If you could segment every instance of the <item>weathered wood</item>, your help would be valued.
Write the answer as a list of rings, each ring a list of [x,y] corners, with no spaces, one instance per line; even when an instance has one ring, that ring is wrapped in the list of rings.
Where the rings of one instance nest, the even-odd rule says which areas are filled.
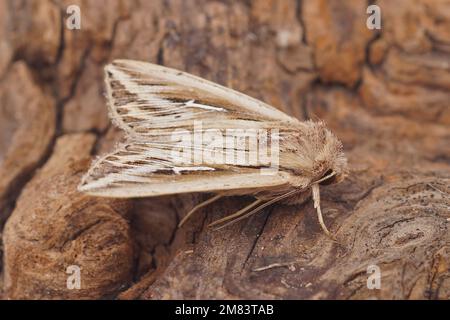
[[[241,1],[174,0],[166,1],[70,1],[0,1],[0,222],[6,222],[2,240],[3,297],[40,299],[117,297],[122,299],[207,298],[345,299],[366,298],[406,299],[450,299],[450,221],[450,107],[450,6],[443,1],[375,1],[382,9],[382,30],[366,29],[366,1],[291,1],[263,0]],[[109,124],[103,94],[103,65],[115,58],[132,58],[178,68],[245,92],[301,119],[322,118],[344,143],[352,174],[341,184],[322,188],[322,208],[327,224],[340,242],[335,244],[322,233],[311,201],[301,206],[274,206],[244,221],[216,232],[206,229],[207,223],[243,207],[251,198],[226,198],[197,213],[181,230],[175,227],[185,213],[205,196],[195,195],[121,201],[87,197],[74,189],[91,156],[109,151],[122,135]],[[65,28],[66,6],[79,3],[81,10],[81,31]],[[82,290],[66,289],[66,267],[80,265]],[[381,290],[369,290],[366,285],[368,265],[381,267]]]

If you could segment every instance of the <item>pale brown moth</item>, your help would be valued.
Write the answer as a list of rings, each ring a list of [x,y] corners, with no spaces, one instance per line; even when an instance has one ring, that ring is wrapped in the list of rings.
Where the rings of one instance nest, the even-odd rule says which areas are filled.
[[[157,196],[183,193],[206,192],[216,194],[212,198],[196,206],[185,216],[180,225],[197,210],[224,196],[241,195],[251,195],[255,197],[255,201],[239,211],[211,224],[222,227],[245,218],[278,201],[294,204],[304,202],[312,194],[321,227],[328,236],[331,236],[323,221],[320,205],[319,185],[332,184],[342,181],[347,174],[347,162],[341,142],[325,126],[323,122],[300,121],[260,101],[230,89],[189,74],[154,64],[129,60],[117,60],[105,67],[106,87],[110,118],[115,124],[126,132],[127,140],[112,152],[97,159],[83,178],[78,188],[83,192],[97,196],[128,198]],[[267,160],[237,163],[234,153],[238,152],[247,159],[254,159],[262,154],[264,144],[271,144],[270,156],[276,155],[276,169],[269,174],[261,171],[272,166]],[[230,146],[219,139],[199,139],[195,132],[207,135],[222,133],[225,142],[231,141],[244,131],[244,140]],[[268,131],[276,132],[276,136],[264,134]],[[182,154],[187,161],[181,161],[177,155]],[[189,153],[194,156],[189,161]],[[217,161],[227,159],[232,161]]]

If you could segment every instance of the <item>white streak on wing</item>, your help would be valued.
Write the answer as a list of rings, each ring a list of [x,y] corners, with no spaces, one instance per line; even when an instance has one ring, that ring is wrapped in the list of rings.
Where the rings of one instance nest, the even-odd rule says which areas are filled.
[[[152,173],[163,168],[156,166],[136,166],[136,167],[129,169],[124,170],[123,173],[123,174],[127,175],[131,175],[142,174]]]
[[[219,107],[215,107],[203,104],[195,103],[195,100],[189,100],[185,105],[188,107],[195,107],[208,110],[211,110],[223,112],[227,112],[227,110],[223,108]]]

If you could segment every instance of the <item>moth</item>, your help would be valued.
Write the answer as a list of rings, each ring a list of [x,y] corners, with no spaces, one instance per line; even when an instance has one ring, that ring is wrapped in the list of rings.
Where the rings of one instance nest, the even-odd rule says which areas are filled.
[[[343,180],[348,174],[347,163],[342,144],[322,121],[300,121],[265,103],[233,90],[184,72],[154,64],[130,60],[116,60],[105,67],[105,77],[109,114],[114,124],[126,132],[126,141],[118,145],[114,151],[95,160],[79,185],[77,190],[95,196],[125,198],[146,197],[198,192],[213,193],[213,197],[195,206],[180,222],[180,227],[197,210],[225,196],[250,195],[256,199],[240,210],[210,224],[219,228],[244,219],[277,202],[291,204],[302,203],[312,196],[321,227],[327,235],[331,236],[323,221],[320,205],[320,185],[334,184]]]

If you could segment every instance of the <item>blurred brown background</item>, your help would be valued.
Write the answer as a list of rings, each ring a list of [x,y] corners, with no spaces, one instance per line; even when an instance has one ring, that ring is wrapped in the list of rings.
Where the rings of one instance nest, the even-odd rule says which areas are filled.
[[[404,299],[450,299],[450,207],[450,1],[440,0],[341,1],[335,0],[249,0],[245,1],[167,0],[138,1],[130,0],[53,1],[47,0],[0,0],[0,221],[2,238],[0,296],[6,298],[58,299],[63,298],[120,298],[124,299],[201,298],[273,298],[344,299],[367,298]],[[103,66],[114,58],[129,58],[157,63],[187,71],[251,95],[301,119],[324,119],[345,145],[352,173],[343,184],[322,189],[322,206],[327,223],[341,244],[330,242],[321,231],[311,202],[299,207],[276,206],[252,218],[217,232],[204,229],[207,223],[240,207],[250,199],[225,199],[196,215],[186,227],[178,231],[175,224],[203,195],[194,195],[123,201],[94,198],[79,194],[75,188],[94,155],[107,152],[122,135],[109,124],[103,92]],[[366,26],[368,4],[377,4],[381,9],[382,30],[369,30]],[[381,289],[367,289],[367,266],[374,264],[381,269]],[[80,6],[81,30],[67,29],[68,5]],[[67,289],[68,265],[81,267],[81,289]]]

